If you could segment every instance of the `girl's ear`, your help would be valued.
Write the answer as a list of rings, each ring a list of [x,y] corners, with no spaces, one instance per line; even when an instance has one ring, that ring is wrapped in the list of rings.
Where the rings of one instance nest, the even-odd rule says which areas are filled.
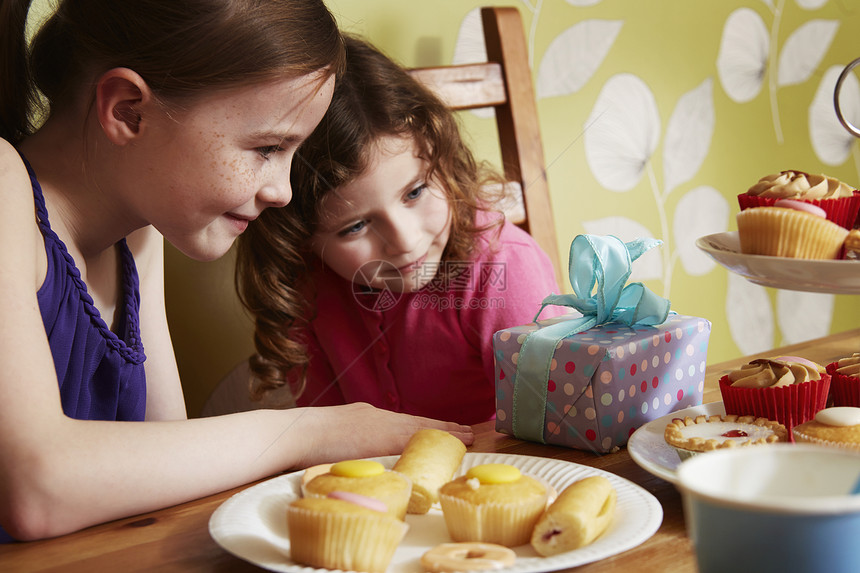
[[[127,68],[114,68],[104,73],[99,79],[96,88],[96,108],[98,119],[103,131],[110,141],[117,145],[125,145],[140,133],[142,118],[142,110],[153,98],[151,91],[142,77],[135,72]]]

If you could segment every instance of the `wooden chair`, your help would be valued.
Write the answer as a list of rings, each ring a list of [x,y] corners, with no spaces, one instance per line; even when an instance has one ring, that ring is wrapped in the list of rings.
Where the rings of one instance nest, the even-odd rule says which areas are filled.
[[[535,97],[522,21],[518,9],[510,7],[486,7],[481,10],[488,63],[413,69],[409,72],[433,91],[455,111],[494,107],[505,180],[512,182],[510,201],[502,208],[509,218],[532,235],[552,260],[561,289],[568,279],[562,277],[558,248],[548,189]],[[250,374],[246,360],[238,364],[216,387],[202,408],[202,415],[214,415],[227,412],[265,407],[267,403],[253,402],[246,396]]]
[[[453,110],[466,110],[490,107],[494,108],[505,179],[512,183],[513,193],[511,203],[503,208],[508,218],[530,233],[549,256],[556,270],[556,276],[561,289],[566,282],[560,262],[559,251],[550,199],[535,96],[522,20],[519,11],[513,7],[483,7],[481,13],[488,62],[466,65],[411,69],[410,74],[434,91]]]

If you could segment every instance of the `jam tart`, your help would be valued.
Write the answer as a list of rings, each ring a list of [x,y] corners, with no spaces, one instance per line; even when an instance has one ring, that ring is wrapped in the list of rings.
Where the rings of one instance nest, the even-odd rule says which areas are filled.
[[[664,440],[677,451],[682,460],[696,454],[722,448],[740,447],[788,441],[788,432],[782,424],[765,418],[743,415],[726,414],[728,415],[700,415],[694,418],[687,416],[683,418],[675,418],[665,427]]]

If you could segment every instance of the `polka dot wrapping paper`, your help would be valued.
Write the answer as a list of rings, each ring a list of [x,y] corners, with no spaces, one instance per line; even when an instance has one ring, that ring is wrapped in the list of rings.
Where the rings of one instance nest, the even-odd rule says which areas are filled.
[[[551,360],[545,403],[543,442],[598,453],[605,453],[625,444],[632,433],[643,424],[677,410],[701,404],[711,323],[703,318],[671,314],[665,322],[656,326],[626,325],[619,323],[607,323],[565,338],[558,343]],[[518,354],[527,335],[538,328],[571,318],[560,317],[498,331],[493,336],[496,388],[496,430],[514,436],[514,381]],[[535,393],[525,395],[537,400],[544,400]]]

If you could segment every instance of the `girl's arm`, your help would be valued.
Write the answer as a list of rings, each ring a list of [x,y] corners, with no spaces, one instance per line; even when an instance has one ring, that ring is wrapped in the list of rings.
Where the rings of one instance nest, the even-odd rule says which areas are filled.
[[[126,240],[134,256],[140,282],[140,322],[141,334],[147,359],[144,364],[146,374],[147,386],[146,420],[181,420],[187,417],[182,389],[167,322],[164,287],[164,246],[162,236],[152,227],[146,227],[131,234]]]
[[[0,323],[0,523],[14,538],[33,539],[54,536],[106,521],[160,508],[228,489],[285,470],[338,459],[399,453],[411,434],[420,427],[436,427],[452,432],[469,444],[473,438],[468,427],[391,413],[360,404],[329,408],[257,411],[206,419],[141,422],[84,421],[68,418],[62,411],[55,371],[35,293],[44,275],[44,244],[34,221],[33,199],[29,179],[14,150],[0,142],[0,190],[4,204],[0,219]],[[165,351],[169,338],[158,341],[144,341],[153,352],[153,375],[165,375],[167,380],[152,380],[154,395],[148,399],[157,418],[181,417],[180,391],[171,354]],[[162,310],[146,309],[146,337],[161,331],[155,325],[165,323]],[[153,287],[147,283],[141,292],[151,294]]]

